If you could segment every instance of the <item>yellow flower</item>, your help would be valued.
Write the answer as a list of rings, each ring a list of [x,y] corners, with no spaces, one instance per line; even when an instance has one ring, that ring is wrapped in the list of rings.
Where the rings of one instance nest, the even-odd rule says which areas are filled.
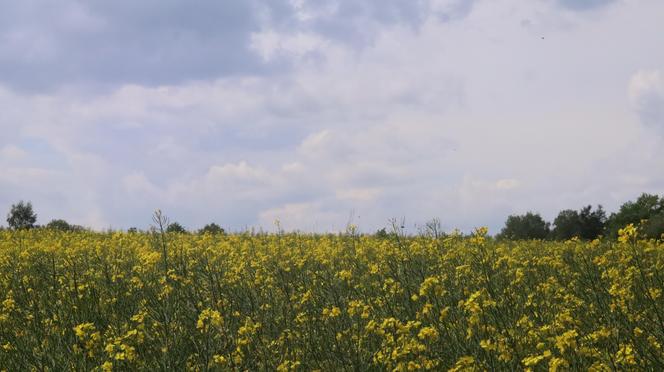
[[[643,330],[640,328],[639,327],[635,327],[633,331],[633,332],[636,337],[639,337],[643,334]]]
[[[618,241],[624,243],[629,241],[635,237],[636,237],[637,230],[635,226],[631,223],[625,227],[621,229],[619,229],[618,236],[619,234]]]
[[[549,362],[549,372],[556,372],[561,369],[565,369],[569,365],[568,364],[566,360],[562,358],[554,357]]]
[[[109,361],[107,361],[102,364],[101,368],[103,372],[109,372],[113,371],[113,363]]]
[[[213,362],[219,365],[224,365],[227,361],[227,360],[224,356],[220,355],[214,355],[213,358]]]
[[[439,335],[436,329],[432,327],[425,327],[420,330],[418,334],[418,338],[422,340],[433,341],[437,340],[439,336]]]
[[[576,330],[571,330],[566,332],[561,335],[556,337],[556,345],[562,354],[567,350],[572,349],[576,347],[576,338],[578,334]]]
[[[210,309],[206,309],[201,312],[198,318],[197,324],[196,328],[203,332],[207,329],[206,325],[210,325],[217,328],[223,326],[223,319],[221,315],[218,311]]]
[[[75,334],[79,339],[84,340],[87,335],[91,332],[95,330],[95,327],[93,323],[83,323],[78,325],[73,328]]]
[[[340,279],[348,281],[352,278],[352,273],[348,270],[341,270],[343,271],[339,271],[337,275]]]
[[[322,314],[324,318],[333,318],[338,316],[342,313],[341,312],[340,308],[336,306],[332,306],[332,307],[328,309],[328,308],[323,309]]]
[[[654,300],[658,299],[661,295],[662,291],[660,288],[650,288],[649,291],[650,297]]]
[[[496,350],[496,344],[494,343],[491,342],[493,341],[486,339],[484,339],[480,341],[480,347],[485,350]]]
[[[636,365],[636,361],[634,351],[630,344],[622,344],[619,349],[615,356],[617,363],[621,365]]]
[[[459,358],[453,367],[449,370],[450,372],[473,371],[475,370],[474,365],[475,367],[475,361],[473,357],[471,356],[464,356],[460,358]]]
[[[545,358],[543,355],[532,355],[534,356],[529,356],[523,359],[522,358],[522,363],[527,367],[535,366],[536,365]]]

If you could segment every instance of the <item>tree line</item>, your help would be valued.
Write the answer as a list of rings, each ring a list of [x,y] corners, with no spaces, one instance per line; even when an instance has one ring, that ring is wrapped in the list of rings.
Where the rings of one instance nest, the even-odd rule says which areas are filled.
[[[618,230],[630,224],[638,225],[641,236],[648,239],[664,239],[664,196],[643,193],[636,200],[627,202],[621,205],[618,211],[608,215],[600,204],[594,209],[590,204],[577,210],[568,209],[560,211],[552,223],[545,221],[539,213],[530,212],[520,215],[512,215],[508,216],[504,226],[496,237],[500,239],[523,240],[536,239],[565,240],[576,238],[587,240],[591,240],[602,237],[615,238],[618,234]],[[22,229],[43,228],[62,231],[78,231],[85,230],[82,226],[71,224],[61,219],[54,219],[44,226],[36,225],[37,217],[30,202],[21,202],[12,205],[7,217],[7,223],[11,229]],[[225,230],[216,223],[211,223],[196,231],[199,233],[224,234]],[[170,222],[164,230],[171,233],[186,233],[188,232],[179,222]],[[375,234],[380,237],[387,234],[386,229],[381,229]],[[137,228],[129,228],[128,232],[138,232]]]
[[[10,229],[19,230],[42,228],[60,231],[82,231],[86,229],[83,226],[71,224],[62,219],[54,219],[44,226],[37,225],[37,214],[35,213],[31,202],[21,201],[12,205],[6,220]],[[209,223],[196,232],[202,234],[208,233],[211,234],[224,234],[225,230],[216,223]],[[179,223],[175,221],[167,224],[165,231],[171,233],[187,233],[188,231]],[[139,231],[137,228],[133,227],[126,230],[130,233],[135,233]]]
[[[568,209],[560,211],[552,224],[546,221],[537,213],[529,212],[522,215],[512,215],[508,217],[503,228],[497,237],[507,239],[517,240],[536,239],[567,240],[573,238],[588,240],[604,237],[615,238],[618,234],[619,229],[631,224],[639,227],[641,237],[648,239],[664,239],[664,197],[644,193],[634,201],[629,201],[621,205],[618,211],[607,216],[601,205],[594,208],[589,205],[577,210]]]

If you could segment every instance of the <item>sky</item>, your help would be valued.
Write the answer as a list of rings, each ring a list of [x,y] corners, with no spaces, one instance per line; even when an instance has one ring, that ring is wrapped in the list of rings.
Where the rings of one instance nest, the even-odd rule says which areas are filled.
[[[664,194],[664,2],[660,0],[307,0],[145,1],[0,0],[0,212],[20,200],[31,201],[42,225],[55,218],[98,229],[148,228],[155,208],[193,231],[212,221],[231,231],[260,228],[323,232],[343,230],[350,222],[366,233],[390,225],[391,219],[403,220],[410,232],[437,217],[445,230],[485,226],[497,234],[508,215],[535,211],[551,222],[560,210],[600,204],[610,212],[644,192]]]

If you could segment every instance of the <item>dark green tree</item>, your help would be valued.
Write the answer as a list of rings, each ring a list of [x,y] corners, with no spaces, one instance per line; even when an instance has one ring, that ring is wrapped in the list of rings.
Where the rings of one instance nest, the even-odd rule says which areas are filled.
[[[7,216],[7,221],[10,228],[18,230],[23,229],[29,229],[35,227],[35,223],[37,219],[37,215],[34,213],[33,208],[31,202],[26,202],[20,201],[19,203],[12,205],[11,209]]]
[[[664,212],[661,212],[649,218],[647,222],[644,223],[642,227],[642,233],[644,237],[654,239],[659,239],[664,240]]]
[[[70,224],[66,221],[62,219],[52,219],[45,227],[48,229],[62,231],[79,231],[84,230],[82,226]]]
[[[593,210],[591,206],[589,205],[579,211],[580,238],[588,240],[592,240],[597,238],[602,235],[605,229],[607,218],[606,214],[601,205],[597,205],[597,209]]]
[[[552,238],[560,240],[566,240],[575,237],[587,240],[591,240],[600,236],[604,231],[606,220],[606,214],[600,204],[595,211],[591,208],[593,207],[589,205],[577,211],[573,210],[564,210],[560,212],[553,222],[554,227],[552,231]]]
[[[553,222],[554,227],[552,231],[552,238],[559,240],[567,240],[576,237],[580,237],[581,233],[580,219],[578,211],[568,209],[560,212]]]
[[[386,239],[390,236],[389,235],[386,230],[384,227],[380,229],[376,231],[377,232],[373,235],[377,238],[382,239]]]
[[[611,214],[607,222],[607,235],[613,238],[617,237],[618,230],[631,223],[636,226],[640,225],[643,220],[653,220],[651,227],[646,229],[654,232],[657,230],[656,223],[659,219],[659,215],[664,213],[664,198],[654,195],[644,193],[634,201],[628,201],[621,206],[618,212]],[[645,226],[649,225],[646,222]]]
[[[169,224],[166,229],[166,232],[173,233],[185,233],[187,232],[183,226],[177,222],[173,222]]]
[[[197,232],[200,234],[209,234],[214,235],[221,234],[225,234],[225,230],[217,224],[215,223],[211,223],[206,225],[205,226]]]
[[[501,231],[498,237],[505,239],[521,240],[540,239],[545,239],[550,233],[549,223],[545,222],[541,216],[536,213],[528,212],[524,215],[510,215],[505,222],[505,226]]]

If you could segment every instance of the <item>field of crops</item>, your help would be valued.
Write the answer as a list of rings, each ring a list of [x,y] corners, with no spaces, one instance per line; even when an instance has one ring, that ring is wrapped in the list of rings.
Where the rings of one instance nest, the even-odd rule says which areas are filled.
[[[289,234],[249,235],[215,235],[127,233],[60,233],[43,230],[0,233],[0,370],[252,370],[511,370],[550,370],[585,369],[602,370],[664,369],[664,243],[636,240],[632,229],[623,230],[619,242],[494,242],[481,228],[471,237],[448,236],[443,238],[392,236],[380,238],[352,234],[320,236]]]

